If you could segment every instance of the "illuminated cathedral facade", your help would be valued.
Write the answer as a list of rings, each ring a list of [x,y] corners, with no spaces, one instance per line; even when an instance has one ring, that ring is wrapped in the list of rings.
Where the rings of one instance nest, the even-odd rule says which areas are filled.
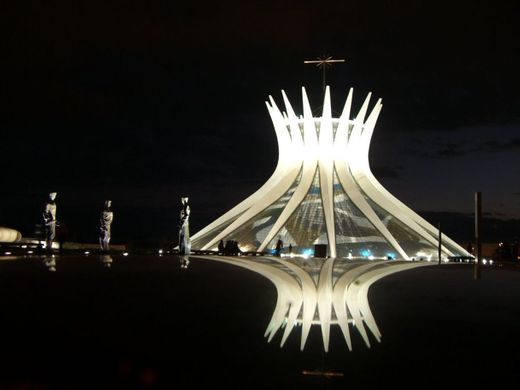
[[[314,116],[305,90],[302,87],[303,115],[297,115],[283,90],[284,111],[279,108],[271,96],[266,104],[274,126],[279,148],[278,164],[272,175],[260,189],[191,237],[192,249],[217,250],[219,242],[236,241],[242,251],[271,252],[280,239],[285,248],[291,247],[293,255],[313,256],[316,245],[324,245],[327,249],[326,256],[331,258],[421,260],[438,259],[439,235],[437,229],[405,205],[385,189],[371,173],[369,161],[369,147],[374,128],[382,107],[381,98],[369,109],[371,94],[366,97],[359,111],[352,114],[353,92],[351,88],[340,116],[332,117],[330,90],[326,87],[321,116]],[[453,256],[469,256],[468,252],[448,237],[443,236],[440,250],[443,259]]]

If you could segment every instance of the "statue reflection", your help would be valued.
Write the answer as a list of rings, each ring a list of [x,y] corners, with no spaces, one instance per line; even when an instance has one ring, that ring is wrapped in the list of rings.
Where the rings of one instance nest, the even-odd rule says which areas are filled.
[[[279,329],[284,328],[280,347],[282,347],[295,326],[301,326],[301,337],[300,350],[304,349],[312,325],[320,326],[324,349],[327,353],[329,346],[330,325],[339,325],[349,350],[352,350],[351,328],[358,331],[368,348],[371,346],[368,332],[371,332],[377,341],[381,342],[381,335],[371,311],[368,300],[368,290],[373,283],[382,278],[394,273],[431,264],[426,262],[349,260],[330,258],[326,260],[317,259],[265,257],[251,258],[228,257],[220,256],[209,259],[227,263],[251,270],[265,276],[275,285],[277,292],[277,302],[272,316],[264,335],[270,342]]]
[[[189,256],[185,255],[179,257],[179,261],[180,263],[181,269],[187,269],[189,265],[190,261],[189,260]]]
[[[105,268],[109,268],[111,267],[113,262],[113,258],[108,254],[101,254],[100,257],[100,259]]]
[[[43,258],[43,260],[44,264],[50,272],[55,272],[56,270],[56,262],[55,255],[48,255]]]

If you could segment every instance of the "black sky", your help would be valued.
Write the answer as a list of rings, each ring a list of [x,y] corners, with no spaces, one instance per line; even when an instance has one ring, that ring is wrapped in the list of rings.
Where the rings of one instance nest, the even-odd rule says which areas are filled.
[[[385,104],[375,130],[370,157],[374,173],[388,189],[417,212],[471,215],[474,191],[483,191],[485,211],[495,219],[520,219],[519,43],[516,25],[519,8],[514,1],[459,1],[446,3],[426,1],[239,1],[217,2],[121,1],[75,1],[19,2],[2,6],[1,112],[0,121],[3,162],[0,225],[17,228],[25,235],[32,235],[34,224],[40,222],[41,208],[49,191],[58,191],[58,218],[69,226],[70,239],[96,240],[98,215],[106,198],[114,200],[114,241],[159,239],[176,240],[179,198],[186,193],[192,200],[192,231],[197,231],[258,188],[271,175],[277,160],[276,140],[264,102],[270,94],[282,106],[280,90],[284,89],[299,112],[302,86],[306,86],[313,108],[320,108],[321,72],[302,62],[326,53],[348,61],[329,70],[333,109],[340,112],[349,87],[354,87],[354,107],[358,109],[368,91]]]

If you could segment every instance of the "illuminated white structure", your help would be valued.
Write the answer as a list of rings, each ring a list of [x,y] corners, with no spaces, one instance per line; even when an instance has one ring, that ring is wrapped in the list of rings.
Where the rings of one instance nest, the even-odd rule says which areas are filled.
[[[339,326],[349,349],[352,350],[352,341],[350,328],[356,328],[367,346],[371,346],[369,331],[379,343],[382,337],[368,303],[368,292],[371,285],[378,280],[393,273],[433,264],[428,262],[384,261],[354,261],[330,258],[324,261],[284,257],[280,258],[274,257],[252,258],[219,256],[217,257],[203,257],[204,260],[214,260],[227,263],[253,271],[269,279],[274,285],[277,291],[277,300],[275,308],[264,335],[269,343],[280,329],[284,329],[280,345],[282,348],[294,327],[301,327],[300,351],[304,349],[312,325],[320,327],[324,348],[327,353],[329,347],[331,325]]]
[[[438,230],[389,193],[376,179],[371,172],[369,162],[369,147],[375,124],[382,107],[381,98],[376,102],[367,118],[371,93],[367,96],[359,112],[351,118],[352,88],[349,93],[340,118],[332,117],[329,87],[326,87],[322,116],[314,117],[304,88],[302,88],[303,102],[303,115],[296,115],[285,93],[282,91],[285,108],[283,113],[271,96],[266,104],[273,123],[279,146],[279,159],[275,171],[265,184],[252,195],[193,236],[192,248],[204,250],[216,250],[220,241],[234,240],[238,242],[242,251],[271,251],[280,237],[287,248],[290,243],[295,254],[311,255],[315,244],[327,244],[327,256],[353,258],[434,259],[438,257]],[[447,237],[443,236],[441,256],[471,256],[463,248]]]

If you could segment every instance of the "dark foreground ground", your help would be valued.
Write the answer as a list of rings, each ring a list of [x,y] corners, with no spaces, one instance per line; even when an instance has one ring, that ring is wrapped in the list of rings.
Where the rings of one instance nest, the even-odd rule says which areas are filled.
[[[449,265],[426,267],[394,274],[375,283],[369,293],[372,311],[383,336],[382,341],[367,349],[357,331],[353,330],[353,351],[349,352],[338,328],[332,327],[330,352],[326,354],[321,353],[321,336],[318,328],[312,328],[304,353],[299,351],[299,328],[292,332],[284,348],[279,348],[281,332],[269,343],[262,337],[276,303],[276,290],[270,282],[259,275],[234,266],[203,260],[192,260],[188,269],[181,269],[177,257],[139,256],[127,258],[117,255],[111,268],[105,268],[97,256],[57,258],[57,272],[50,273],[39,258],[0,261],[0,388],[138,388],[158,386],[165,388],[265,388],[351,388],[356,385],[386,388],[391,386],[414,387],[493,384],[498,387],[519,379],[520,351],[520,272],[513,267],[484,268],[481,281],[473,281],[471,265]],[[302,375],[302,371],[317,369],[343,373],[342,377],[328,378]]]

